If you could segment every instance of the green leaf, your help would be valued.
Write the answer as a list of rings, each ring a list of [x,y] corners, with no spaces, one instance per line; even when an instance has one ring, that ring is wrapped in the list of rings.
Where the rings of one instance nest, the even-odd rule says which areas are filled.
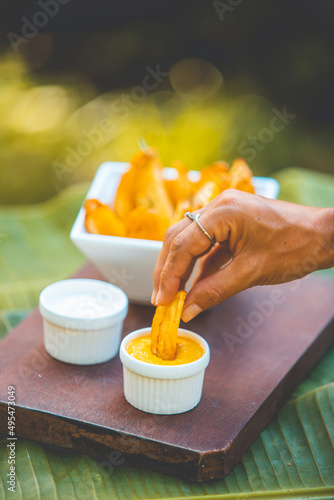
[[[6,333],[16,326],[19,322],[25,318],[30,311],[30,309],[22,309],[24,310],[17,309],[12,310],[6,310],[0,311],[0,339],[6,335]]]
[[[334,205],[334,176],[317,172],[307,170],[295,167],[291,167],[279,171],[273,176],[280,182],[280,191],[279,198],[288,201],[301,204],[320,207],[329,207]]]
[[[280,182],[280,189],[279,198],[287,201],[304,205],[320,207],[330,207],[334,206],[334,176],[326,174],[295,167],[291,167],[280,170],[273,176]],[[318,274],[334,277],[334,267],[333,269],[318,271]]]
[[[81,184],[67,189],[49,201],[36,205],[17,207],[0,206],[0,232],[3,236],[0,242],[0,268],[1,272],[0,291],[0,310],[9,309],[23,309],[35,307],[38,303],[39,294],[44,287],[55,281],[67,278],[84,263],[85,259],[72,243],[69,238],[69,233],[88,188],[87,184]]]
[[[334,383],[330,383],[294,399],[282,409],[277,418],[264,430],[239,463],[225,480],[204,484],[194,484],[159,474],[135,469],[125,466],[113,466],[111,462],[100,462],[84,455],[51,451],[34,442],[22,439],[18,440],[16,450],[17,486],[15,496],[7,490],[5,498],[32,500],[44,499],[59,500],[77,498],[81,500],[108,499],[113,498],[121,500],[131,499],[188,498],[205,496],[205,498],[242,498],[285,499],[298,497],[317,499],[334,497]],[[6,439],[0,444],[0,465],[2,488],[0,483],[0,494],[6,490],[6,475],[8,471]]]

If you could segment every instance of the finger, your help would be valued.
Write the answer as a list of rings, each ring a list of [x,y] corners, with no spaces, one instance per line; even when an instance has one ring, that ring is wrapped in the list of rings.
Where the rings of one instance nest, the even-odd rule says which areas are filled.
[[[193,221],[189,218],[185,216],[185,217],[175,224],[169,227],[165,234],[162,248],[159,254],[154,272],[153,279],[153,284],[152,303],[156,304],[155,303],[155,299],[158,291],[160,279],[160,275],[166,261],[170,248],[171,244],[173,240],[183,229],[192,224]],[[200,213],[202,217],[206,211],[210,209],[209,204],[200,210],[193,212],[193,215]]]
[[[169,303],[185,280],[190,274],[195,261],[199,257],[208,252],[211,247],[211,242],[203,232],[198,228],[197,224],[193,222],[175,237],[171,243],[167,257],[160,274],[159,291],[155,301],[161,305]]]
[[[187,282],[189,278],[192,273],[197,260],[197,257],[193,257],[193,258],[188,267],[186,271],[180,280],[180,285],[179,289],[182,290],[184,290]]]
[[[173,225],[166,231],[164,239],[162,248],[159,253],[153,276],[153,291],[151,299],[152,304],[156,305],[156,297],[159,289],[160,277],[161,272],[165,264],[170,248],[172,242],[175,236],[181,232],[185,227],[189,226],[192,222],[189,218],[185,218]]]
[[[210,252],[200,259],[199,265],[193,280],[191,284],[192,287],[198,282],[210,275],[214,274],[232,260],[232,256],[227,243],[215,245]]]
[[[201,312],[220,303],[243,290],[252,286],[255,284],[255,280],[254,273],[250,271],[255,267],[250,265],[244,257],[236,257],[224,268],[198,282],[190,291],[187,296],[182,316],[182,320],[187,322],[196,316]]]
[[[157,296],[159,289],[161,272],[165,265],[170,249],[173,239],[184,229],[194,223],[189,217],[185,217],[180,221],[173,225],[166,231],[162,249],[159,254],[154,272],[153,279],[153,290],[151,298],[151,302],[155,305],[157,305]],[[201,218],[201,224],[203,220],[203,215],[207,212],[211,212],[213,207],[213,203],[211,202],[200,210],[193,212],[193,216],[200,212]],[[188,275],[190,276],[192,267]],[[184,282],[189,278],[182,280]],[[201,235],[202,240],[204,235]],[[162,293],[163,297],[164,299],[164,293]],[[197,230],[201,233],[200,229]],[[207,223],[204,221],[205,225]],[[214,234],[212,230],[212,234]],[[194,264],[196,260],[195,258]]]
[[[181,281],[194,257],[200,257],[209,251],[211,247],[211,242],[195,222],[193,222],[182,231],[175,237],[170,246],[166,260],[160,272],[159,289],[156,299],[156,303],[165,304],[171,301],[173,297],[179,289]],[[208,233],[219,242],[223,242],[228,239],[230,231],[230,224],[223,219],[221,211],[215,209],[215,205],[212,205],[210,211],[207,207],[199,212],[201,215],[201,223]]]

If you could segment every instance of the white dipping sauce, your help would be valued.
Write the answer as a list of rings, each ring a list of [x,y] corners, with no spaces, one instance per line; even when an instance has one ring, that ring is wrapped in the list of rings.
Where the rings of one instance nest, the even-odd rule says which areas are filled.
[[[56,312],[69,317],[86,318],[97,318],[106,316],[112,313],[119,308],[119,303],[118,296],[110,293],[101,293],[96,296],[88,293],[86,294],[70,294],[61,296],[56,299],[52,305],[52,309]]]
[[[126,294],[119,288],[109,283],[98,280],[80,278],[60,281],[49,285],[41,292],[39,302],[39,309],[43,319],[44,341],[44,346],[49,355],[60,361],[77,365],[89,365],[106,362],[117,355],[119,348],[123,323],[128,310],[128,300]]]

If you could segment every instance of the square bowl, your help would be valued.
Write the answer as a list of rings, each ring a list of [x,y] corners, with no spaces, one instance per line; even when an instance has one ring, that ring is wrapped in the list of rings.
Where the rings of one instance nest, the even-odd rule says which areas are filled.
[[[87,259],[92,262],[106,280],[124,290],[131,303],[149,304],[153,287],[153,274],[158,255],[163,242],[149,240],[93,234],[87,232],[84,225],[85,209],[81,207],[70,234],[70,238]],[[114,199],[122,174],[129,169],[129,163],[115,162],[105,162],[98,169],[85,199],[95,198],[106,204],[110,204]],[[279,191],[279,184],[275,179],[264,177],[253,177],[253,183],[256,193],[269,198],[277,198]]]

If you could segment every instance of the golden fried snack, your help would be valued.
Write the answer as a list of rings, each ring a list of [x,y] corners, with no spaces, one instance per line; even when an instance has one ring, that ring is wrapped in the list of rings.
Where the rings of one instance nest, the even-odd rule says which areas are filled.
[[[218,186],[220,192],[230,187],[230,181],[229,166],[226,162],[222,161],[218,161],[214,163],[205,167],[201,170],[201,174],[200,185],[204,185],[208,182],[215,182]]]
[[[135,191],[138,172],[143,168],[149,156],[158,155],[153,149],[148,148],[144,151],[140,150],[132,157],[129,170],[125,172],[122,176],[116,193],[113,207],[116,214],[123,220],[124,220],[129,213],[136,207],[135,202]]]
[[[213,181],[208,181],[200,187],[194,196],[193,195],[192,202],[193,210],[199,209],[206,205],[213,199],[220,194],[221,191],[218,184]]]
[[[198,188],[192,199],[193,210],[202,208],[204,206],[226,189],[230,188],[230,177],[228,163],[221,161],[220,162],[216,162],[203,168],[201,172],[201,178],[198,184]]]
[[[227,162],[219,161],[202,168],[200,179],[195,181],[190,176],[186,166],[180,160],[173,160],[172,167],[176,170],[177,176],[173,179],[164,179],[163,174],[163,168],[160,162],[158,152],[141,141],[141,149],[133,156],[129,170],[122,175],[116,194],[113,207],[109,207],[95,200],[88,200],[85,205],[86,211],[85,226],[88,232],[102,234],[154,240],[163,240],[166,229],[171,225],[181,220],[187,211],[192,212],[203,207],[229,187],[253,193],[255,192],[252,182],[252,173],[246,162],[241,158],[237,158],[229,169]]]
[[[182,219],[187,211],[193,212],[192,211],[194,210],[193,206],[190,202],[189,200],[180,200],[175,209],[172,221],[172,224],[174,224]]]
[[[151,336],[151,349],[152,353],[165,360],[171,360],[175,359],[176,353],[177,335],[184,302],[186,297],[186,291],[178,291],[171,303],[165,306],[159,305],[157,306],[152,323]]]
[[[87,199],[84,204],[84,208],[86,209],[85,220],[85,227],[88,232],[95,234],[99,234],[117,236],[125,236],[125,227],[123,223],[111,209],[108,205],[106,205],[95,199]]]
[[[135,207],[134,204],[134,193],[136,168],[132,164],[130,169],[122,175],[116,194],[114,202],[114,210],[118,217],[123,220]]]
[[[187,167],[179,160],[175,160],[172,162],[172,166],[176,171],[176,177],[173,179],[164,179],[164,184],[174,208],[183,200],[188,200],[194,191],[195,189],[195,184],[189,179]]]
[[[251,181],[252,177],[252,172],[245,160],[242,158],[237,158],[233,162],[229,172],[230,174],[230,187],[236,189],[244,191],[251,193],[255,193],[255,190],[253,186]]]
[[[173,214],[173,207],[165,187],[162,175],[162,167],[159,160],[158,155],[154,150],[148,148],[147,150],[141,151],[140,163],[137,167],[134,192],[134,198],[135,206],[143,206],[143,207],[155,209],[157,213],[164,217],[166,217],[171,221]]]
[[[135,238],[162,241],[164,237],[164,233],[171,224],[171,220],[167,217],[158,213],[156,209],[143,206],[139,206],[130,212],[125,220],[126,236],[131,238]]]

